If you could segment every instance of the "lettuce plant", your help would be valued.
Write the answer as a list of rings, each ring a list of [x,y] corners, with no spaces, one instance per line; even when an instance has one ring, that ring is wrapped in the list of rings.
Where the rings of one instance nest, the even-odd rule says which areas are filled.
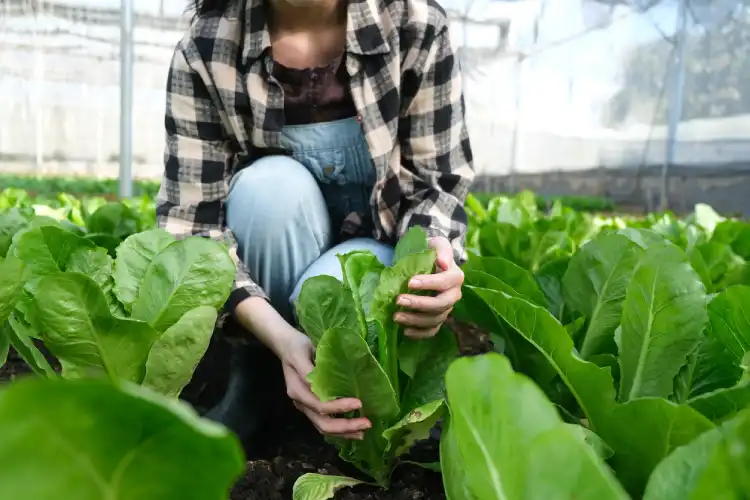
[[[531,272],[497,256],[472,258],[467,266],[463,300],[454,313],[459,320],[470,321],[501,339],[504,352],[514,369],[531,378],[556,406],[565,421],[599,437],[611,451],[606,460],[624,489],[634,498],[746,498],[748,493],[750,382],[747,377],[750,325],[745,308],[750,299],[750,287],[744,285],[721,286],[731,259],[717,267],[699,238],[672,241],[653,229],[629,228],[603,230],[572,255]],[[451,418],[458,438],[480,443],[467,445],[461,456],[470,461],[474,448],[501,441],[500,435],[488,428],[487,438],[479,437],[479,418],[502,422],[516,417],[497,411],[491,419],[480,411],[487,391],[477,389],[475,395],[452,394],[450,373],[448,385]],[[519,474],[518,464],[510,464],[502,448],[496,448],[492,476],[508,487]],[[738,472],[722,477],[714,496],[703,496],[720,463]],[[553,460],[552,452],[568,453],[561,437],[558,446],[539,457],[529,456],[527,461]],[[711,245],[726,237],[719,222],[711,234],[701,232]],[[685,492],[689,468],[702,477]],[[561,485],[558,496],[550,494],[544,498],[572,498]],[[476,498],[486,498],[483,487],[476,485]],[[657,496],[671,488],[680,495]],[[507,492],[504,498],[530,498]],[[600,492],[591,498],[613,498]],[[510,444],[512,431],[501,439]],[[445,460],[442,465],[444,474],[449,465]],[[534,422],[528,417],[528,431]],[[588,498],[581,492],[575,498]]]
[[[162,394],[176,397],[190,380],[195,368],[208,347],[219,309],[227,299],[234,275],[234,265],[225,248],[219,243],[201,237],[191,237],[177,241],[165,231],[157,229],[131,235],[117,248],[113,259],[106,248],[99,247],[91,240],[57,225],[29,226],[16,234],[1,266],[11,271],[0,276],[0,298],[6,302],[0,307],[0,319],[7,323],[1,333],[38,374],[51,375],[52,371],[31,340],[37,338],[61,362],[63,378],[104,377],[145,385]]]
[[[425,231],[414,227],[401,240],[396,248],[392,266],[383,266],[372,253],[357,251],[339,257],[343,273],[343,282],[329,276],[319,276],[307,280],[302,288],[297,306],[299,322],[316,347],[315,368],[309,377],[313,392],[324,401],[345,397],[356,397],[362,401],[362,408],[350,416],[362,416],[371,420],[372,426],[362,441],[330,440],[339,450],[340,456],[374,479],[376,484],[385,487],[389,484],[390,476],[400,457],[417,441],[425,438],[444,412],[444,372],[458,352],[452,332],[444,330],[430,340],[413,340],[404,336],[402,329],[392,318],[397,311],[396,298],[408,290],[408,281],[415,275],[432,273],[435,263],[435,252],[428,247]],[[299,479],[295,487],[295,499],[309,500],[330,498],[337,488],[361,483],[351,478],[307,474]]]
[[[507,358],[491,352],[487,355],[456,360],[446,374],[447,396],[450,412],[441,439],[441,463],[447,500],[507,499],[512,500],[543,498],[553,500],[587,499],[594,500],[627,500],[631,498],[618,480],[606,461],[617,464],[617,454],[623,452],[616,440],[614,450],[598,436],[584,426],[564,422],[554,404],[547,399],[543,391],[527,376],[514,372]],[[656,465],[647,480],[644,493],[631,496],[645,500],[745,499],[750,491],[750,408],[736,409],[732,416],[698,432],[685,426],[687,412],[680,417],[671,411],[657,413],[644,411],[637,414],[648,425],[667,428],[683,445],[675,447]],[[636,436],[630,453],[647,462],[662,451],[638,436],[655,437],[635,420],[630,420],[633,430],[624,432]],[[649,403],[651,410],[667,406]],[[690,436],[679,436],[687,430]],[[724,404],[731,399],[723,396]]]
[[[50,499],[69,500],[138,499],[227,500],[230,488],[246,467],[242,449],[236,437],[220,425],[200,418],[185,404],[135,385],[123,382],[114,384],[102,379],[63,380],[29,377],[0,387],[0,499]]]

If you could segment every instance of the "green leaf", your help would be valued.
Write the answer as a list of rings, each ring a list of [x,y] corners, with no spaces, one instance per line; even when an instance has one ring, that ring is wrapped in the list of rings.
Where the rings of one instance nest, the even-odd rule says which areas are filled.
[[[138,297],[141,284],[149,265],[159,253],[165,250],[176,239],[163,229],[154,229],[130,236],[118,247],[113,276],[115,282],[114,293],[128,312],[132,311],[132,306]]]
[[[114,262],[105,249],[101,248],[82,247],[72,253],[65,267],[65,271],[75,272],[88,276],[102,288],[111,288],[112,267]]]
[[[750,407],[750,382],[742,382],[732,387],[719,389],[709,393],[699,396],[688,401],[689,405],[712,421],[717,422],[723,421],[732,418],[741,411]]]
[[[620,400],[627,401],[644,396],[668,397],[673,391],[673,379],[686,362],[686,357],[699,345],[707,320],[705,289],[699,277],[691,266],[685,253],[670,243],[650,246],[641,259],[627,289],[622,315],[622,335],[618,345],[620,354]]]
[[[703,283],[707,293],[714,293],[716,289],[711,278],[711,273],[700,251],[693,250],[689,254],[691,264],[693,268],[700,277]]]
[[[60,227],[51,225],[39,226],[26,231],[17,238],[10,251],[23,261],[29,273],[25,287],[34,294],[38,282],[42,277],[60,272],[64,270],[71,255],[81,247],[94,247],[93,243]]]
[[[7,361],[9,355],[10,347],[11,346],[9,333],[10,327],[7,321],[0,323],[0,369],[4,366]]]
[[[0,213],[0,257],[5,258],[12,243],[13,236],[28,225],[28,223],[26,219],[18,210],[14,209]]]
[[[424,229],[417,226],[413,226],[400,238],[395,248],[393,260],[393,265],[396,264],[408,255],[419,254],[429,250],[427,235]]]
[[[380,281],[375,291],[371,307],[371,320],[379,322],[383,329],[383,335],[379,337],[378,350],[379,362],[395,390],[398,399],[399,390],[398,365],[398,349],[400,326],[392,319],[397,310],[396,300],[398,296],[409,291],[408,282],[414,275],[430,274],[434,268],[436,255],[434,250],[429,250],[424,252],[405,256],[392,267],[385,267],[380,276]]]
[[[111,236],[120,240],[125,238],[138,231],[138,216],[132,212],[132,210],[121,202],[110,202],[100,207],[90,216],[86,219],[86,225],[89,233],[98,233]]]
[[[5,335],[12,346],[33,372],[42,377],[57,377],[56,373],[47,360],[34,343],[33,338],[34,333],[29,325],[13,313],[5,324]]]
[[[440,442],[440,468],[442,475],[446,496],[446,500],[479,500],[470,490],[466,469],[462,460],[457,436],[450,415],[447,415],[444,421]]]
[[[688,363],[681,371],[678,379],[682,378],[687,390],[684,399],[693,398],[719,389],[731,387],[736,384],[742,374],[733,357],[726,348],[723,343],[712,336],[708,336],[702,341],[698,348],[688,359]]]
[[[726,276],[734,273],[738,268],[744,264],[744,260],[735,254],[729,245],[715,242],[709,242],[697,246],[693,253],[699,253],[703,261],[712,285],[720,283]]]
[[[628,227],[618,230],[616,233],[627,237],[633,242],[643,249],[646,249],[654,245],[663,245],[665,242],[665,238],[654,231],[649,229]]]
[[[617,407],[597,432],[615,452],[611,464],[625,487],[634,497],[639,498],[652,471],[665,457],[675,449],[690,442],[698,436],[713,427],[712,423],[698,412],[688,406],[675,404],[665,399],[657,398],[645,398],[630,401]]]
[[[581,440],[589,445],[601,459],[606,460],[610,459],[614,454],[614,452],[601,437],[589,429],[581,425],[575,424],[565,424],[570,432],[579,437]]]
[[[28,378],[0,389],[0,461],[4,464],[0,471],[0,499],[33,499],[86,500],[153,498],[179,498],[184,500],[225,499],[228,491],[245,468],[241,447],[235,437],[217,425],[198,418],[193,411],[177,401],[166,401],[141,388],[130,386],[119,388],[107,381],[89,380],[69,381]]]
[[[464,270],[465,281],[463,282],[467,285],[499,291],[517,297],[529,299],[518,292],[500,278],[489,274],[487,272],[475,270],[470,268]]]
[[[585,361],[578,356],[572,340],[563,327],[551,315],[547,310],[523,300],[500,292],[470,287],[478,295],[521,336],[533,345],[555,369],[565,384],[570,390],[589,419],[593,429],[597,431],[599,424],[605,421],[615,404],[615,395],[614,384],[609,368],[602,368],[593,363]]]
[[[146,323],[130,319],[117,318],[111,315],[105,296],[93,280],[82,274],[65,272],[44,277],[39,284],[39,289],[35,297],[36,309],[43,328],[43,339],[50,352],[62,361],[80,368],[102,369],[111,376],[139,383],[143,380],[147,356],[158,334]]]
[[[10,256],[4,259],[0,257],[0,324],[4,323],[16,306],[21,297],[25,278],[25,267],[23,262],[14,256]]]
[[[722,222],[726,219],[716,212],[711,206],[701,203],[695,204],[694,213],[694,219],[696,224],[706,231],[707,234],[710,238],[718,224]]]
[[[593,355],[608,352],[614,352],[614,330],[619,326],[626,293],[626,288],[643,251],[626,237],[618,234],[602,234],[586,244],[573,256],[563,280],[563,285],[566,301],[575,309],[587,317],[588,321],[581,348],[581,354],[584,359],[588,359]]]
[[[447,373],[447,388],[451,419],[459,454],[445,458],[447,462],[454,461],[461,463],[465,470],[468,487],[474,497],[484,499],[567,499],[574,498],[598,500],[627,498],[613,474],[590,446],[568,429],[544,394],[530,379],[514,372],[507,359],[493,353],[470,358],[461,358],[452,364]]]
[[[671,500],[742,499],[750,497],[750,411],[746,411],[718,428],[707,431],[691,442],[677,449],[658,465],[651,476],[643,498],[647,500]]]
[[[368,348],[365,340],[355,332],[341,328],[333,328],[325,332],[316,348],[315,367],[308,377],[313,391],[323,402],[346,397],[358,398],[362,403],[361,413],[365,416],[386,419],[396,417],[400,411],[395,392],[383,370]]]
[[[298,321],[314,345],[318,345],[325,331],[335,328],[342,328],[364,337],[365,332],[361,329],[361,325],[358,321],[358,313],[352,293],[347,290],[341,282],[332,276],[322,275],[309,278],[303,284],[298,298],[297,311]]]
[[[458,348],[454,334],[446,328],[442,328],[434,337],[427,339],[410,339],[405,337],[399,348],[402,369],[405,365],[409,370],[409,379],[403,388],[400,405],[401,416],[432,401],[444,398],[444,381],[445,373],[449,365],[458,356]]]
[[[423,440],[429,437],[431,430],[442,416],[444,408],[444,402],[443,399],[432,401],[410,411],[400,420],[395,424],[388,428],[383,433],[383,437],[389,442],[385,452],[395,456],[400,456],[407,452],[416,442]]]
[[[293,500],[325,500],[332,499],[337,491],[345,487],[355,486],[364,483],[353,478],[342,476],[330,476],[311,473],[307,473],[299,477],[294,484],[292,496]]]
[[[66,266],[66,271],[84,274],[94,280],[100,287],[106,298],[110,311],[114,316],[121,317],[127,317],[127,313],[122,305],[114,294],[114,288],[113,269],[114,261],[105,248],[94,248],[84,247],[75,251],[71,256]]]
[[[708,305],[708,311],[711,335],[720,340],[726,347],[732,355],[737,365],[741,361],[746,352],[750,351],[750,320],[744,308],[750,303],[750,287],[744,286],[735,286],[726,289],[717,295]]]
[[[536,274],[536,280],[545,296],[548,309],[557,320],[563,323],[569,315],[564,296],[564,276],[566,273],[571,259],[567,257],[548,262],[541,267]]]
[[[201,306],[189,311],[155,341],[148,355],[143,385],[148,387],[159,393],[167,396],[178,397],[183,389],[190,381],[196,368],[208,349],[218,315],[216,309],[209,306]]]
[[[175,323],[188,311],[202,305],[211,306],[218,310],[227,301],[236,272],[235,265],[225,248],[218,242],[203,237],[189,237],[172,243],[155,257],[149,266],[141,283],[138,295],[132,307],[132,318],[146,322],[159,332],[163,332]]]
[[[531,273],[510,261],[500,257],[477,257],[470,258],[463,268],[466,271],[470,270],[483,272],[492,276],[498,278],[515,290],[516,294],[538,305],[546,307],[547,303],[546,299]]]
[[[106,249],[110,256],[116,257],[116,250],[121,243],[121,239],[106,233],[88,233],[83,238],[99,247]]]
[[[339,257],[342,269],[344,283],[352,296],[361,331],[365,332],[369,331],[367,318],[371,317],[371,304],[380,279],[380,275],[385,266],[370,252],[355,251]],[[376,344],[378,338],[373,338],[367,344]],[[320,334],[326,329],[325,327]]]

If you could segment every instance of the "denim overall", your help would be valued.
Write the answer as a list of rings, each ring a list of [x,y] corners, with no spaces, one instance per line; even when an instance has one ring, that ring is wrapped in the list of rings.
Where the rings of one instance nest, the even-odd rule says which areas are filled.
[[[286,126],[282,131],[282,147],[291,152],[291,156],[307,168],[317,181],[325,199],[331,219],[332,228],[336,231],[342,225],[344,218],[352,212],[359,212],[370,216],[370,196],[376,180],[376,174],[369,150],[359,122],[354,118],[349,118],[332,122],[303,125]]]
[[[354,238],[341,242],[339,232],[343,221],[352,211],[365,214],[364,225],[368,230],[371,226],[370,198],[376,179],[376,173],[360,123],[354,118],[330,122],[283,127],[281,145],[287,154],[265,156],[239,171],[232,180],[226,206],[227,224],[238,240],[239,256],[254,279],[268,295],[273,306],[288,320],[294,321],[293,304],[300,291],[302,283],[309,277],[323,274],[342,279],[339,260],[335,255],[357,250],[370,250],[387,266],[392,259],[393,248],[371,238]]]

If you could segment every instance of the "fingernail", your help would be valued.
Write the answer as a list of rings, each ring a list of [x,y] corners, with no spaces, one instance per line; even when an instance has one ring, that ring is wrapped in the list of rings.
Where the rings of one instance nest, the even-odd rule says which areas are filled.
[[[364,435],[363,433],[359,433],[357,436],[357,439],[361,441],[365,440],[364,439]]]
[[[410,279],[409,286],[412,287],[418,287],[422,285],[422,281],[419,279],[412,279],[411,281]]]
[[[357,403],[352,403],[350,406],[350,411],[355,411],[361,409],[362,406],[360,402],[355,402]]]
[[[409,299],[405,297],[400,297],[398,300],[398,304],[405,307],[408,307],[412,305],[412,301]]]

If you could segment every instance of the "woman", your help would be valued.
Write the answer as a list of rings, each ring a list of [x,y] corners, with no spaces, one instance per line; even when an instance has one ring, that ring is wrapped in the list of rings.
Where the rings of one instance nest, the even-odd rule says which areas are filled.
[[[168,78],[166,121],[167,139],[165,172],[157,209],[161,226],[177,236],[198,234],[229,242],[237,263],[235,286],[220,324],[231,318],[249,332],[247,345],[235,352],[229,389],[222,402],[207,415],[234,429],[246,443],[267,423],[271,401],[269,374],[281,365],[287,395],[322,434],[359,440],[370,425],[366,418],[346,419],[334,417],[359,407],[359,400],[347,398],[322,404],[312,393],[305,378],[312,368],[313,349],[307,337],[295,328],[291,303],[306,278],[323,273],[342,278],[336,254],[368,249],[389,265],[395,242],[410,226],[424,226],[437,253],[437,273],[413,278],[410,289],[438,293],[402,295],[397,302],[409,309],[396,315],[408,336],[422,338],[434,335],[459,298],[463,275],[458,265],[464,257],[463,243],[467,221],[462,205],[474,175],[466,129],[459,66],[450,44],[446,16],[434,0],[204,0],[195,2],[195,20],[175,51]]]

